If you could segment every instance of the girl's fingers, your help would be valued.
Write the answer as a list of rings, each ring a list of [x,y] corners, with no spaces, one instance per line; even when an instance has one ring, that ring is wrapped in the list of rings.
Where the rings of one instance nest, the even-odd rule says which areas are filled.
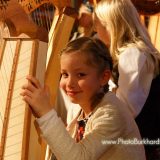
[[[35,78],[31,76],[27,76],[26,78],[37,88],[41,88],[40,82]]]
[[[31,105],[32,101],[32,99],[28,96],[23,96],[23,100],[28,104],[29,104],[30,110],[31,108],[32,113],[34,116],[39,118],[35,111],[33,109]]]
[[[34,90],[37,89],[29,80],[28,83],[23,85],[22,88],[23,89],[25,90],[26,89],[32,92],[36,91]]]
[[[26,89],[21,93],[19,94],[22,96],[27,96],[31,98],[32,98],[33,93],[30,91]]]
[[[31,101],[32,99],[28,96],[25,95],[25,97],[24,95],[22,99],[27,103],[31,105]]]

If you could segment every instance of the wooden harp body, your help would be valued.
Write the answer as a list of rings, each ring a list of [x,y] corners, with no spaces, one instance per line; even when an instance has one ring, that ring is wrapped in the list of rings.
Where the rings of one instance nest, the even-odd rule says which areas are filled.
[[[38,134],[35,128],[34,123],[34,119],[29,108],[20,95],[21,86],[25,83],[26,79],[25,78],[28,74],[36,76],[41,82],[43,84],[44,80],[51,90],[51,95],[53,104],[55,102],[58,85],[60,76],[59,55],[58,55],[63,47],[65,46],[69,39],[70,35],[74,22],[74,18],[69,15],[72,13],[59,4],[57,10],[58,14],[54,15],[54,16],[51,28],[49,32],[49,40],[48,44],[37,39],[36,39],[36,34],[27,34],[32,37],[30,38],[27,36],[17,36],[4,38],[1,44],[0,53],[0,160],[44,160],[46,155],[46,144],[42,140]],[[15,18],[10,20],[19,27],[23,27],[18,25],[20,23],[14,23]],[[27,27],[25,30],[20,28],[20,31],[27,31]],[[55,3],[59,3],[59,1],[55,1]],[[10,28],[11,26],[7,27]],[[28,33],[24,32],[26,34]]]
[[[29,38],[20,38],[7,38],[3,39],[3,42],[1,47],[0,56],[0,111],[1,115],[0,128],[0,160],[28,160],[26,159],[35,160],[41,160],[41,141],[38,141],[38,135],[34,126],[34,117],[30,114],[30,110],[26,103],[22,99],[20,95],[21,87],[25,82],[25,78],[27,74],[35,75],[43,84],[46,65],[47,43],[42,42],[38,40],[34,40]]]

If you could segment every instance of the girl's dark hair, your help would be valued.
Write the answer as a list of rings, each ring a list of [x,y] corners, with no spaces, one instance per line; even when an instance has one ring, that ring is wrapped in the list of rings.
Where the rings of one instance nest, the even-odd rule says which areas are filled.
[[[71,52],[81,52],[81,54],[85,54],[88,58],[86,59],[88,64],[91,65],[96,66],[100,73],[104,71],[106,68],[112,71],[113,66],[112,61],[112,59],[109,50],[104,43],[100,40],[96,38],[82,37],[81,38],[77,38],[77,39],[72,41],[68,43],[66,47],[62,50],[61,55],[63,54],[67,54]]]
[[[103,73],[106,69],[110,69],[108,70],[112,71],[113,65],[111,56],[109,50],[105,44],[100,40],[95,38],[86,37],[82,37],[68,43],[66,47],[62,50],[61,55],[65,54],[69,54],[72,52],[80,52],[78,53],[83,54],[86,56],[86,60],[87,64],[96,68],[99,74]],[[108,85],[107,83],[104,87],[103,85],[102,91],[94,96],[92,101],[93,106],[95,106],[102,98],[107,91],[108,93]]]

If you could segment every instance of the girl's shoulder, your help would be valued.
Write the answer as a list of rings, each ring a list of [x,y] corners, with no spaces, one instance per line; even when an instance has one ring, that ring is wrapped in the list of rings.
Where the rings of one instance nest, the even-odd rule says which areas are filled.
[[[127,111],[124,111],[125,110],[125,106],[124,105],[118,98],[115,94],[116,93],[108,92],[103,98],[102,100],[94,110],[93,113],[93,117],[104,117],[109,116],[113,115],[111,116],[122,114],[123,111],[125,112]]]
[[[92,126],[93,128],[97,128],[102,129],[107,131],[109,128],[112,129],[112,127],[120,130],[121,133],[122,129],[124,132],[129,126],[128,127],[128,123],[132,125],[135,123],[133,117],[130,112],[124,105],[116,96],[114,93],[108,92],[110,93],[107,93],[100,104],[94,110],[92,115],[88,121],[87,127],[88,126]],[[132,128],[134,126],[131,126],[131,127]]]

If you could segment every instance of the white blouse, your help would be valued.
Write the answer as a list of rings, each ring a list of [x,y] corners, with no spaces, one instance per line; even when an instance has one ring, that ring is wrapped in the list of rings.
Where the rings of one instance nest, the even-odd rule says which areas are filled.
[[[119,73],[118,88],[116,94],[120,100],[126,104],[128,106],[132,113],[135,118],[140,112],[141,111],[149,93],[150,88],[151,84],[154,74],[154,65],[152,60],[151,57],[144,53],[141,53],[138,49],[134,47],[130,47],[120,54],[118,67]]]

